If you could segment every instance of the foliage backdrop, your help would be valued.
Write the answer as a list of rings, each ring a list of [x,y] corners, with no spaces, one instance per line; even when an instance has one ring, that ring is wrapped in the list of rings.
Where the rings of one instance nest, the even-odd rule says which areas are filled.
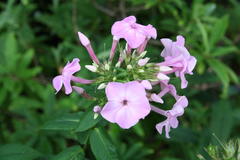
[[[2,0],[0,4],[0,114],[0,160],[31,160],[35,159],[52,160],[88,159],[107,160],[146,160],[150,159],[159,160],[196,160],[198,154],[206,155],[204,149],[209,143],[218,144],[212,134],[214,132],[221,141],[226,141],[231,138],[238,138],[240,131],[240,88],[239,84],[240,62],[240,4],[237,0],[221,1],[211,0],[207,1],[201,0],[101,0],[20,0]],[[128,130],[124,130],[113,124],[109,125],[99,117],[97,120],[92,120],[92,103],[75,94],[67,96],[62,93],[55,95],[51,83],[52,78],[57,75],[65,63],[75,57],[80,57],[82,67],[91,62],[86,52],[78,41],[77,31],[81,31],[90,37],[97,55],[102,59],[107,58],[112,40],[110,29],[113,22],[128,15],[135,15],[142,24],[152,24],[158,31],[158,40],[149,42],[152,44],[148,48],[148,56],[156,59],[159,55],[162,48],[159,38],[167,37],[174,38],[179,34],[185,35],[191,54],[197,57],[198,61],[194,76],[188,78],[190,86],[181,93],[189,97],[190,104],[185,114],[180,120],[180,127],[171,132],[171,139],[165,139],[165,135],[159,135],[155,129],[155,123],[160,121],[161,117],[154,114],[142,121],[136,126]],[[86,69],[81,69],[81,77],[91,78]]]

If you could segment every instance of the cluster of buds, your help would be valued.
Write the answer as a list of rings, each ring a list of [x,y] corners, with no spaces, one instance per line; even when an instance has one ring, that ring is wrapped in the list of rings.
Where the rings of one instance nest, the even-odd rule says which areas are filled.
[[[93,109],[95,113],[94,119],[99,114],[109,122],[118,124],[122,129],[127,129],[137,124],[141,118],[143,119],[152,111],[166,117],[165,121],[156,124],[157,131],[161,134],[164,127],[166,137],[169,138],[169,134],[170,128],[176,128],[178,125],[178,117],[183,115],[185,109],[188,105],[187,97],[178,95],[175,86],[170,83],[171,74],[175,73],[175,76],[180,78],[182,89],[187,87],[188,83],[184,74],[191,74],[196,64],[196,59],[189,54],[188,50],[184,46],[185,40],[183,36],[177,36],[176,42],[166,38],[161,39],[164,48],[160,55],[164,58],[163,62],[154,63],[150,62],[150,58],[146,57],[146,53],[145,49],[148,42],[151,38],[156,39],[157,35],[156,29],[151,25],[146,26],[136,23],[136,18],[132,15],[114,23],[111,30],[113,37],[113,41],[108,60],[101,63],[94,52],[88,38],[82,32],[77,32],[81,43],[87,50],[94,64],[84,66],[96,75],[95,80],[87,80],[73,75],[81,69],[79,58],[75,58],[64,67],[61,74],[53,79],[53,85],[57,92],[64,86],[66,94],[70,94],[73,90],[85,97],[93,97],[97,104]],[[157,103],[164,104],[162,97],[167,94],[172,95],[176,101],[171,110],[164,110],[152,105]],[[73,86],[71,82],[91,85],[96,89],[95,95],[90,95],[84,91],[84,89],[78,86]],[[125,47],[121,48],[119,42],[123,38],[126,42]],[[100,92],[102,95],[98,96]]]

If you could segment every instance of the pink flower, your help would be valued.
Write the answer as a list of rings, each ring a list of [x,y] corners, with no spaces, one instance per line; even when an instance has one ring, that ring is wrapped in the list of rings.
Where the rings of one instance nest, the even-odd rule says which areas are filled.
[[[142,119],[149,114],[151,109],[146,94],[144,87],[138,82],[137,81],[133,81],[131,82],[124,83],[112,82],[108,83],[107,87],[106,88],[106,94],[108,101],[103,108],[101,112],[101,115],[107,120],[113,123],[117,123],[121,128],[127,129],[135,125],[141,119]]]
[[[170,138],[169,134],[171,126],[173,128],[177,128],[179,123],[177,119],[177,117],[182,116],[184,112],[184,108],[188,106],[188,101],[186,97],[185,96],[181,96],[174,105],[172,109],[167,111],[165,115],[167,118],[166,120],[162,122],[157,124],[156,127],[156,128],[161,135],[162,133],[163,127],[165,127],[165,133],[167,138]]]
[[[117,38],[118,39],[123,38],[127,41],[128,45],[132,48],[138,48],[146,39],[150,39],[151,37],[155,39],[157,35],[156,30],[155,28],[150,25],[146,26],[136,23],[136,17],[132,16],[129,16],[120,21],[115,22],[112,27],[111,31],[113,36]]]
[[[71,81],[72,75],[81,69],[80,64],[79,66],[79,61],[81,61],[77,58],[74,58],[72,62],[70,63],[68,62],[65,67],[64,67],[61,75],[55,77],[52,82],[53,84],[54,89],[55,87],[56,93],[59,92],[63,85],[64,85],[65,89],[65,93],[68,94],[70,94],[72,92]]]
[[[181,88],[186,88],[188,83],[186,79],[185,78],[185,74],[193,74],[192,72],[195,66],[197,61],[195,57],[191,56],[187,49],[184,46],[185,40],[183,36],[177,36],[177,41],[175,42],[167,38],[161,39],[161,41],[165,47],[161,54],[161,56],[165,58],[165,61],[159,64],[160,65],[171,66],[175,72],[176,76],[181,78]]]

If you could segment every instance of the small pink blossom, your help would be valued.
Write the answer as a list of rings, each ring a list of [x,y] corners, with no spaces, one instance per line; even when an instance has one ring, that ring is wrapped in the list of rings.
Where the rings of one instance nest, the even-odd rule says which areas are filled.
[[[162,65],[169,66],[173,67],[173,71],[174,70],[177,77],[180,77],[181,81],[181,88],[186,88],[188,83],[186,79],[185,78],[185,74],[193,74],[192,72],[195,66],[197,61],[195,57],[191,56],[187,49],[184,47],[185,40],[183,36],[177,36],[177,40],[178,41],[174,42],[172,40],[165,38],[161,39],[161,41],[165,47],[161,54],[161,56],[165,58],[165,61],[159,64]]]
[[[72,92],[71,81],[72,75],[81,69],[80,64],[79,66],[79,61],[81,61],[77,58],[74,58],[72,62],[70,63],[68,62],[65,67],[64,67],[61,75],[55,77],[52,82],[53,84],[54,89],[55,87],[56,93],[59,92],[63,85],[64,85],[65,89],[65,93],[68,94],[70,94]]]
[[[107,120],[113,123],[117,123],[121,128],[127,129],[133,126],[138,123],[139,120],[144,118],[149,114],[151,109],[146,94],[144,87],[138,82],[137,81],[134,81],[125,83],[112,82],[108,83],[107,87],[106,88],[106,94],[108,101],[103,108],[101,112],[101,115]]]
[[[186,97],[185,96],[181,96],[174,105],[172,109],[167,111],[165,115],[167,118],[166,120],[162,122],[157,124],[156,127],[156,128],[161,135],[162,133],[163,127],[165,127],[165,133],[167,138],[170,138],[169,134],[171,126],[173,128],[177,128],[179,123],[177,119],[177,117],[182,116],[184,112],[184,108],[188,106],[188,101]]]
[[[146,26],[136,23],[136,17],[132,16],[130,16],[120,21],[115,22],[112,27],[111,31],[113,36],[117,38],[118,39],[123,38],[127,41],[128,45],[132,48],[137,48],[147,39],[151,38],[156,38],[157,32],[156,34],[156,29],[150,25]]]

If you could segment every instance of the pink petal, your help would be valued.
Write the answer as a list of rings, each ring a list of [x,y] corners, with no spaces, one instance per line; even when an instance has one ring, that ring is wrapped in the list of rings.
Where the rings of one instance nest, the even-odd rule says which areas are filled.
[[[131,48],[138,48],[144,41],[146,37],[146,36],[138,31],[136,30],[138,29],[132,29],[128,30],[125,34],[125,36],[124,36],[127,42]]]
[[[173,55],[172,54],[171,52],[172,42],[173,44],[172,40],[165,38],[161,39],[161,41],[162,45],[163,43],[164,49],[161,54],[162,57],[165,57]]]
[[[65,88],[65,94],[70,94],[72,91],[71,82],[70,84],[71,80],[71,77],[69,76],[64,76],[63,80],[63,84]]]
[[[71,63],[69,63],[64,67],[63,72],[62,74],[65,75],[71,75],[75,73],[81,69],[80,64],[79,65],[80,60],[78,58],[74,58]]]
[[[181,85],[182,90],[183,89],[187,87],[188,83],[188,82],[185,77],[184,73],[180,73]]]
[[[125,83],[126,90],[125,91],[125,97],[130,101],[135,101],[143,98],[146,97],[146,92],[144,88],[139,82],[135,81],[133,81]]]
[[[111,101],[106,104],[105,105],[101,111],[101,115],[104,116],[102,117],[109,121],[113,123],[114,123],[117,121],[115,120],[117,112],[122,108],[121,103],[116,102],[112,101]]]
[[[157,32],[155,28],[150,24],[146,26],[146,30],[148,35],[146,35],[150,38],[156,39],[157,37]]]
[[[188,101],[186,97],[187,96],[182,96],[178,99],[177,103],[178,101],[178,105],[180,105],[184,108],[188,106]]]
[[[113,36],[117,39],[122,38],[124,38],[125,32],[127,32],[130,28],[131,30],[130,24],[126,23],[127,22],[118,21],[116,22],[112,25],[111,32]]]
[[[86,47],[86,46],[90,44],[90,43],[89,39],[83,34],[84,33],[78,32],[79,39],[82,45]]]
[[[151,83],[147,80],[143,80],[142,82],[141,80],[141,83],[145,89],[150,90],[152,89],[152,87]]]
[[[139,121],[139,117],[137,116],[136,115],[132,109],[127,107],[122,107],[117,113],[115,118],[116,122],[121,128],[126,129],[127,129],[135,125]]]
[[[196,65],[196,63],[197,61],[195,57],[191,56],[188,62],[188,66],[187,69],[188,67],[188,72],[192,72],[194,68]]]
[[[177,42],[176,40],[177,44],[177,45],[184,46],[185,42],[185,38],[183,36],[179,35],[177,37]]]
[[[151,109],[148,99],[145,97],[143,97],[143,98],[135,102],[130,103],[132,102],[130,102],[128,106],[125,106],[131,108],[132,112],[132,116],[134,116],[134,117],[139,119],[143,119],[150,113]]]
[[[172,128],[177,128],[179,123],[179,120],[178,122],[177,118],[174,117],[169,119],[169,123]]]
[[[110,82],[109,84],[108,82],[106,89],[105,88],[106,95],[109,101],[113,101],[122,102],[120,101],[124,100],[125,96],[125,87],[123,83],[115,82]]]
[[[131,24],[136,22],[136,17],[134,16],[129,16],[125,18],[124,17],[123,21]]]
[[[56,76],[53,80],[52,83],[54,88],[55,88],[57,94],[59,92],[62,87],[63,83],[63,76],[59,75],[60,76]]]

